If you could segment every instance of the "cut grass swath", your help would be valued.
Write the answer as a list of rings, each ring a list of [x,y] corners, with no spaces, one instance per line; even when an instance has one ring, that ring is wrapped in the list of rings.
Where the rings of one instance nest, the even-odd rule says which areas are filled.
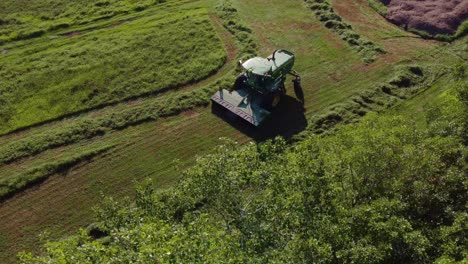
[[[110,150],[114,146],[110,145],[90,150],[84,151],[75,155],[52,162],[46,163],[31,169],[20,175],[0,181],[0,202],[12,196],[16,193],[27,188],[36,183],[41,182],[48,178],[51,175],[65,171],[82,162],[90,160],[93,158]]]
[[[346,43],[360,54],[365,62],[368,63],[374,62],[378,54],[385,53],[384,49],[380,47],[371,41],[363,38],[356,32],[350,24],[346,22],[336,13],[328,0],[305,0],[308,6],[314,13],[317,18],[324,26],[338,34]]]

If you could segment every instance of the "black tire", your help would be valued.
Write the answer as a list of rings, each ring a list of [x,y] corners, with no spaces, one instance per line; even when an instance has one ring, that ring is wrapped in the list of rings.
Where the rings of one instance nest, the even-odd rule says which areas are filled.
[[[261,105],[262,107],[263,108],[271,112],[272,111],[278,106],[278,104],[280,101],[283,94],[279,93],[275,93],[277,94],[271,94],[267,96],[266,96]]]
[[[247,76],[244,74],[240,74],[236,79],[234,83],[233,89],[236,90],[238,90],[244,88],[245,84],[247,80]]]
[[[281,95],[285,95],[286,93],[286,89],[284,81],[283,81],[280,87],[280,89]]]

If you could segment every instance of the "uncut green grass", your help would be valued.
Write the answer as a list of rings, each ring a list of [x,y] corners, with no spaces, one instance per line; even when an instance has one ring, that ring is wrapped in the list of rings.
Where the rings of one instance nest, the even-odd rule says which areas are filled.
[[[73,25],[87,23],[101,19],[112,17],[119,14],[129,13],[143,10],[149,7],[167,1],[163,0],[101,0],[97,1],[93,0],[75,0],[71,1],[65,0],[4,0],[0,2],[0,42],[3,41],[13,40],[17,38],[27,38],[27,36],[35,35],[59,28],[66,28]]]
[[[175,8],[166,11],[159,8],[151,15],[113,27],[98,29],[73,37],[60,36],[52,39],[42,38],[36,41],[14,47],[5,55],[1,55],[0,66],[0,92],[1,96],[0,113],[0,133],[5,133],[15,129],[25,127],[76,112],[145,94],[174,88],[200,80],[212,74],[224,64],[226,57],[222,44],[207,15],[207,9],[194,5],[187,9]]]

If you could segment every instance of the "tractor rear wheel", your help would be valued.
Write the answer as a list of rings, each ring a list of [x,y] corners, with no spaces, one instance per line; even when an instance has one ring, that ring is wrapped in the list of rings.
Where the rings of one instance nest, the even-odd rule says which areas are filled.
[[[281,95],[279,94],[277,94],[273,96],[272,102],[271,104],[272,108],[276,108],[278,105],[281,99]]]
[[[277,93],[277,94],[268,95],[264,100],[261,106],[265,109],[269,111],[271,111],[275,109],[277,107],[281,100],[282,95],[281,93]]]

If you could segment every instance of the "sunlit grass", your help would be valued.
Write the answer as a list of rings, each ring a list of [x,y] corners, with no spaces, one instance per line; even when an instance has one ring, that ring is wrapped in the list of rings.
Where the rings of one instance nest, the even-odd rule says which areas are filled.
[[[223,65],[227,57],[221,42],[213,27],[204,8],[195,7],[181,11],[177,9],[166,12],[159,10],[155,14],[114,26],[49,39],[45,37],[14,48],[0,59],[0,93],[2,97],[2,103],[0,107],[0,133],[2,133],[76,112],[150,93],[176,88],[188,83],[192,83],[210,75]]]

